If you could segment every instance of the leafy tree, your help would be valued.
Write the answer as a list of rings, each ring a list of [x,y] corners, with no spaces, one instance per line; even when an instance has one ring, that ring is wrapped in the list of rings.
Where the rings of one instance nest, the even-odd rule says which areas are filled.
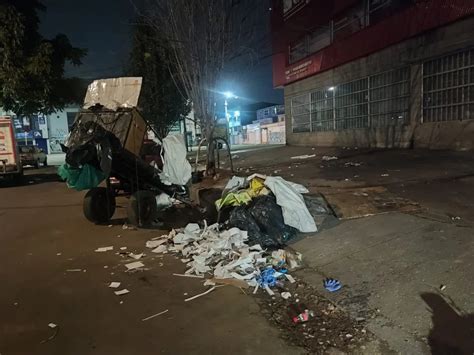
[[[161,138],[166,137],[172,127],[190,112],[190,105],[186,97],[183,96],[183,92],[176,76],[170,69],[169,61],[170,57],[169,46],[157,37],[156,32],[149,26],[140,21],[134,26],[133,41],[129,63],[129,75],[143,77],[142,87],[139,105],[144,116],[153,127]]]
[[[3,0],[0,5],[0,83],[2,88],[0,92],[0,106],[19,115],[28,115],[38,113],[50,113],[62,108],[67,104],[75,101],[75,89],[70,87],[76,80],[64,78],[64,66],[67,61],[75,65],[80,65],[82,57],[86,55],[86,50],[73,47],[65,35],[59,34],[52,39],[44,39],[39,32],[39,22],[38,11],[45,11],[45,7],[37,0]]]

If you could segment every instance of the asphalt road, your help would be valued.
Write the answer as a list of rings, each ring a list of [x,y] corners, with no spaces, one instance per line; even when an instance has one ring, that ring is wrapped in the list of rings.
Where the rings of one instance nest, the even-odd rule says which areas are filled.
[[[125,201],[120,201],[112,227],[92,225],[82,215],[82,193],[69,190],[64,183],[57,181],[52,168],[28,171],[24,186],[0,186],[0,307],[0,354],[164,354],[296,354],[302,351],[285,343],[262,315],[253,298],[230,286],[222,287],[204,297],[185,303],[184,298],[206,291],[201,280],[172,276],[173,272],[184,273],[183,264],[172,256],[161,258],[148,254],[142,259],[148,270],[127,274],[124,264],[134,260],[117,255],[121,247],[137,253],[145,251],[145,241],[164,232],[153,230],[122,230]],[[108,284],[113,281],[121,282],[121,288],[127,288],[131,293],[117,297]],[[115,246],[113,251],[98,254],[95,249],[104,246]],[[142,319],[167,309],[167,313],[146,321]],[[59,325],[55,330],[48,327],[49,322]]]

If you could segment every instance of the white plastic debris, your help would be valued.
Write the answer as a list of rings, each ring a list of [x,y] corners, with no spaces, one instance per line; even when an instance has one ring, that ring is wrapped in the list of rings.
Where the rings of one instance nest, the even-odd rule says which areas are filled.
[[[117,288],[119,287],[121,283],[119,282],[111,282],[108,287],[113,288]]]
[[[307,154],[303,155],[295,156],[291,157],[291,159],[295,159],[302,160],[315,157],[316,155],[317,154],[312,154],[310,155]]]
[[[328,156],[326,155],[322,157],[323,162],[324,161],[336,160],[339,158],[335,156]]]
[[[52,329],[55,329],[58,325],[54,323],[49,323],[48,326],[49,327]]]
[[[128,294],[130,291],[127,289],[123,289],[121,290],[113,292],[116,293],[114,294],[118,296]]]
[[[167,309],[163,311],[153,315],[145,318],[143,319],[142,320],[142,321],[146,321],[161,315],[166,313],[170,310]]]
[[[125,250],[128,248],[124,246],[125,247],[120,247],[120,250]]]
[[[172,206],[173,204],[173,202],[171,198],[168,194],[164,193],[161,193],[155,197],[156,203],[158,210],[164,210]]]
[[[167,251],[167,247],[164,245],[160,245],[151,251],[154,253],[162,253]]]
[[[138,254],[130,253],[129,256],[134,259],[137,260],[143,257],[145,255],[142,253]]]
[[[281,295],[282,298],[286,300],[287,299],[291,297],[291,293],[289,292],[282,292]]]
[[[290,275],[289,274],[285,274],[285,276],[288,280],[290,283],[294,283],[296,282],[294,278]]]
[[[140,268],[145,266],[142,262],[138,261],[130,263],[124,265],[128,270],[132,270]]]
[[[317,228],[313,218],[309,211],[301,194],[289,183],[281,177],[272,177],[270,176],[265,179],[265,184],[273,193],[275,195],[277,204],[281,206],[285,224],[293,227],[304,233],[316,232]]]
[[[184,185],[191,179],[191,173],[192,169],[190,164],[187,159],[187,153],[183,134],[172,134],[174,135],[169,135],[162,140],[162,148],[163,172],[159,175],[162,182],[169,185],[173,184]]]
[[[100,247],[95,250],[95,252],[105,252],[113,250],[114,247],[112,246],[109,246],[105,247]]]

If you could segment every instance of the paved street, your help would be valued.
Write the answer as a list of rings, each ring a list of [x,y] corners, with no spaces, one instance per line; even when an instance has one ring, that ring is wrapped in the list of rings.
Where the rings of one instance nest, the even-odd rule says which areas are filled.
[[[202,280],[171,276],[175,272],[180,273],[184,271],[183,263],[173,257],[155,258],[148,256],[143,260],[149,270],[131,274],[126,272],[123,264],[130,260],[115,254],[124,246],[130,251],[143,252],[145,241],[161,232],[142,230],[122,230],[122,220],[117,219],[112,227],[92,225],[82,217],[82,193],[68,190],[65,184],[55,181],[55,176],[42,173],[54,171],[50,170],[29,170],[25,186],[0,188],[0,258],[2,262],[0,277],[2,284],[0,295],[0,351],[1,355],[22,354],[219,354],[229,352],[239,354],[301,354],[301,349],[286,344],[261,314],[253,298],[245,295],[237,287],[223,287],[204,297],[185,303],[185,298],[204,291]],[[111,281],[118,281],[131,293],[117,297],[108,286]],[[114,246],[114,251],[96,254],[95,249],[102,246]],[[52,322],[59,326],[56,337],[44,343],[55,332],[47,326]],[[147,321],[141,320],[169,308],[167,313]],[[123,216],[123,208],[119,208],[117,217]],[[66,271],[80,268],[80,272]]]

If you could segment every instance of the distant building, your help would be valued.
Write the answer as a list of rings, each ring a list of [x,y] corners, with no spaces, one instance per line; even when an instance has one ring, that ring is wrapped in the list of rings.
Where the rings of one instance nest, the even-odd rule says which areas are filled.
[[[370,147],[417,147],[474,149],[474,35],[474,8],[472,0],[273,0],[272,11],[273,79],[275,87],[284,89],[287,124],[287,143],[297,145],[349,146]]]
[[[14,122],[15,134],[18,145],[35,145],[42,149],[48,154],[62,153],[61,144],[64,144],[67,137],[74,122],[76,115],[79,110],[79,106],[67,106],[66,108],[48,115],[38,114],[27,116],[17,116],[10,112],[0,110],[1,114],[11,116]]]

